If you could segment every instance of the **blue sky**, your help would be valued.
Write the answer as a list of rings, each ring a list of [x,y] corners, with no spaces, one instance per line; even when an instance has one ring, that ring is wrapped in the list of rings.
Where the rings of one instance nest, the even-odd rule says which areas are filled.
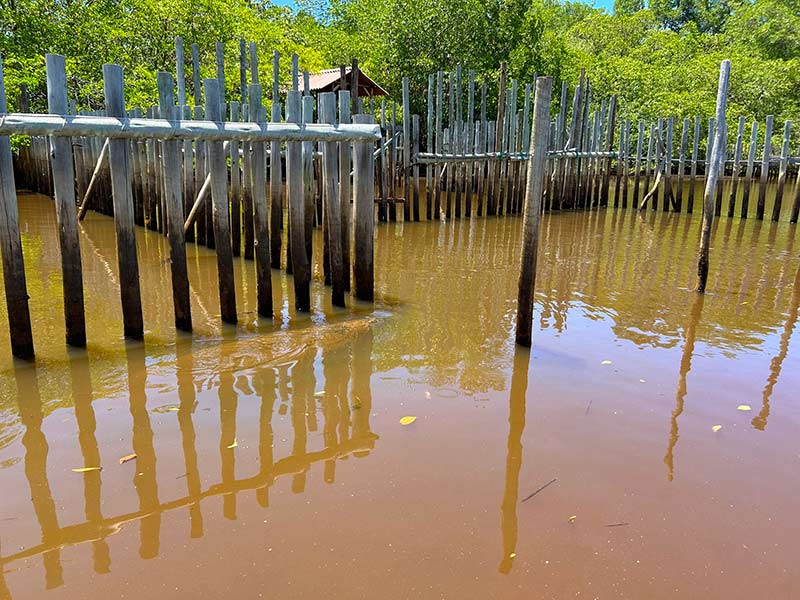
[[[594,2],[587,2],[599,8],[604,8],[609,13],[611,13],[613,8],[613,0],[594,0]],[[274,3],[278,5],[295,7],[295,4],[294,0],[273,0]]]

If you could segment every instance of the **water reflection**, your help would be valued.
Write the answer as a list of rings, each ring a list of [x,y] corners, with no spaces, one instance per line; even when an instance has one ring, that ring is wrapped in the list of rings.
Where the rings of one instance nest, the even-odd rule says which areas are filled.
[[[41,543],[0,557],[0,571],[19,560],[42,556],[47,590],[64,584],[61,547],[90,543],[95,573],[107,573],[113,570],[108,538],[129,523],[139,523],[139,558],[150,559],[160,556],[162,518],[167,512],[185,507],[189,509],[190,527],[188,534],[192,538],[204,536],[202,502],[221,496],[224,519],[237,519],[237,493],[254,489],[259,505],[269,506],[269,490],[279,478],[289,476],[293,494],[306,493],[308,472],[318,463],[325,484],[334,483],[336,462],[352,455],[362,457],[369,455],[378,438],[370,426],[371,401],[372,349],[371,332],[355,328],[348,334],[308,345],[289,359],[240,370],[234,369],[236,344],[223,342],[217,347],[219,368],[217,380],[211,385],[198,380],[193,361],[204,353],[187,337],[178,341],[171,364],[175,374],[173,388],[166,387],[157,364],[151,364],[142,343],[126,343],[127,390],[131,423],[132,478],[139,507],[132,513],[104,516],[100,507],[114,504],[121,490],[102,489],[102,474],[108,471],[93,470],[82,473],[85,522],[60,525],[46,467],[50,451],[42,426],[44,415],[35,367],[15,369],[19,417],[22,424],[25,471],[33,507],[41,532]],[[111,467],[103,463],[96,436],[95,402],[98,394],[92,387],[91,360],[85,354],[70,362],[72,399],[77,423],[76,435],[85,467]],[[160,499],[158,479],[159,462],[155,444],[154,415],[170,415],[174,410],[178,421],[167,435],[180,435],[185,473],[168,479],[186,479],[186,494],[174,500]],[[237,440],[237,414],[249,408],[251,398],[258,402],[258,472],[244,477],[237,476],[235,460],[240,447]],[[210,394],[218,397],[220,475],[201,474],[198,445],[207,449],[210,431],[206,426],[196,432],[196,411],[201,402],[208,404]],[[288,408],[293,437],[285,457],[275,460],[275,453],[282,444],[276,444],[272,424],[282,400]],[[318,409],[324,419],[321,450],[309,450],[309,434],[317,429],[316,416]],[[153,406],[153,397],[166,391],[177,394],[177,405]],[[12,598],[4,578],[0,578],[1,598]],[[325,381],[320,391],[315,383],[319,371]],[[218,481],[203,489],[203,477]],[[103,491],[110,495],[103,504]],[[239,398],[248,398],[246,407]]]
[[[501,509],[501,525],[503,553],[498,572],[509,574],[513,566],[518,536],[517,512],[519,489],[519,479],[523,454],[522,435],[525,427],[526,413],[526,396],[528,380],[528,371],[530,360],[530,349],[520,348],[515,351],[509,398],[509,427],[505,476],[505,485]]]

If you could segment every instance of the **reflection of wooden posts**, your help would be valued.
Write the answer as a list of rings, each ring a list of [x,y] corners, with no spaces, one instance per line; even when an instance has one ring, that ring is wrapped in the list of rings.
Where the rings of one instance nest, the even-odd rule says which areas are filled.
[[[714,215],[714,201],[717,179],[719,175],[726,137],[726,108],[730,71],[730,60],[725,60],[721,63],[716,108],[716,136],[710,156],[711,160],[706,164],[707,176],[704,194],[704,208],[702,224],[698,264],[698,278],[697,291],[701,293],[705,292],[709,266],[709,251],[711,231]]]
[[[275,370],[268,368],[263,368],[254,378],[254,385],[256,393],[261,400],[259,419],[259,439],[258,444],[260,472],[272,472],[274,463],[272,416],[276,397],[276,391]],[[273,478],[265,485],[256,489],[256,497],[259,504],[263,507],[269,507],[269,488],[274,480]]]
[[[668,469],[668,480],[672,482],[674,474],[674,449],[679,438],[678,425],[678,417],[682,414],[684,407],[684,402],[687,391],[686,379],[690,370],[695,344],[696,330],[702,313],[705,297],[701,294],[695,297],[689,316],[689,321],[685,330],[684,345],[680,364],[679,379],[676,395],[676,406],[671,415],[669,444],[664,458],[664,462]]]
[[[92,404],[93,397],[88,357],[73,357],[70,364],[73,403],[78,429],[78,437],[84,466],[101,466],[101,459],[95,434],[96,428],[96,419]],[[101,509],[101,476],[99,471],[84,473],[85,516],[87,521],[97,527],[97,538],[92,543],[93,549],[92,553],[95,572],[101,574],[110,572],[110,554],[108,544],[102,536],[100,524],[103,519]]]
[[[337,347],[329,351],[323,351],[322,360],[322,366],[324,381],[324,394],[321,399],[323,410],[323,443],[326,448],[334,447],[339,443],[337,431],[341,417],[338,402],[338,396],[340,389],[340,380],[346,371],[338,364],[337,357],[340,351]],[[324,466],[324,481],[329,484],[335,481],[336,458],[332,458],[325,461]]]
[[[196,500],[189,505],[190,527],[190,536],[195,539],[203,536],[203,521],[199,498],[201,491],[197,452],[195,445],[196,436],[192,416],[195,409],[196,399],[193,374],[193,357],[191,344],[184,344],[179,340],[176,345],[176,373],[179,402],[178,419],[183,449],[188,495]]]
[[[528,170],[523,223],[524,236],[518,294],[518,308],[516,328],[516,343],[526,346],[531,346],[533,308],[538,244],[538,231],[541,214],[541,206],[549,137],[549,113],[552,84],[552,78],[542,77],[537,79],[534,107],[533,125]]]
[[[795,276],[789,310],[779,342],[779,352],[772,360],[770,364],[770,373],[765,387],[762,393],[762,409],[752,420],[753,427],[760,430],[765,430],[770,410],[770,400],[773,389],[779,378],[783,363],[788,353],[788,348],[798,316],[798,308],[800,304],[800,267]]]
[[[8,600],[12,600],[12,596],[7,584],[5,577],[5,570],[0,565],[0,597]],[[0,539],[0,556],[2,556],[2,543]]]
[[[0,250],[2,254],[3,276],[12,354],[18,358],[31,359],[34,355],[34,351],[25,275],[23,254],[18,222],[18,212],[12,155],[10,141],[7,136],[0,136]],[[0,114],[7,112],[3,72],[2,57],[0,57]]]
[[[142,345],[134,346],[128,345],[126,349],[127,355],[129,398],[131,416],[133,421],[132,450],[137,456],[133,482],[139,501],[139,509],[145,513],[140,522],[140,557],[144,559],[154,558],[158,556],[160,540],[161,515],[158,509],[160,505],[158,495],[156,472],[156,456],[153,444],[153,433],[147,408],[145,352]]]
[[[530,358],[530,349],[518,348],[515,352],[510,390],[509,407],[509,431],[508,436],[504,492],[501,507],[501,525],[503,553],[498,571],[506,575],[511,572],[518,536],[517,509],[519,490],[519,478],[522,462],[522,437],[526,420],[526,396]]]
[[[353,407],[352,416],[352,440],[356,441],[360,449],[353,452],[356,457],[362,457],[369,454],[369,450],[362,448],[366,445],[371,448],[376,437],[371,431],[370,424],[370,415],[372,406],[371,387],[372,363],[372,331],[368,330],[363,336],[359,343],[353,345],[352,363],[351,362]]]
[[[298,359],[291,371],[292,379],[292,394],[290,410],[291,423],[294,435],[292,450],[292,456],[300,456],[306,454],[307,441],[306,412],[313,410],[314,392],[316,381],[314,371],[314,359],[316,348],[312,347],[304,352]],[[294,474],[291,487],[293,493],[302,493],[305,489],[306,478],[305,469]]]
[[[237,395],[234,389],[234,374],[230,369],[222,368],[219,375],[219,385],[220,435],[219,447],[221,464],[221,479],[223,486],[229,486],[235,479],[236,429]],[[223,495],[223,514],[226,519],[236,520],[236,497],[235,490]],[[250,86],[249,92],[252,93],[254,86]],[[227,358],[223,349],[223,357]]]
[[[21,440],[25,450],[24,467],[27,480],[29,484],[32,504],[41,529],[43,547],[48,548],[43,553],[43,563],[45,572],[46,588],[51,590],[64,584],[60,553],[61,539],[56,509],[47,476],[47,461],[49,448],[42,430],[43,415],[36,371],[32,369],[14,369],[17,386],[17,400],[20,420],[25,430]],[[99,473],[95,471],[86,474],[99,477]]]

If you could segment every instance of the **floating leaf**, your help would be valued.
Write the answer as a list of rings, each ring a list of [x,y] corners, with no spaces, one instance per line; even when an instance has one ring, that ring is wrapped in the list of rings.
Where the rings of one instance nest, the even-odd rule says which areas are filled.
[[[646,383],[646,380],[642,379],[640,379],[639,382],[642,383]]]
[[[749,411],[751,410],[751,406],[750,405],[742,404],[737,407],[737,410],[744,411]]]
[[[720,425],[716,425],[712,426],[712,432],[717,432],[722,429],[722,426]]]
[[[432,396],[430,391],[426,391],[425,393],[426,399],[431,399]]]
[[[569,523],[573,523],[576,521],[577,517],[576,515],[573,515],[569,517],[568,520]]]
[[[400,419],[400,424],[405,426],[410,424],[414,422],[417,418],[416,416],[405,416]]]
[[[119,459],[119,464],[121,465],[133,460],[137,458],[137,454],[133,453],[128,455],[127,455]]]
[[[604,360],[600,363],[603,365],[608,365],[612,364],[612,361],[610,360]]]
[[[99,467],[90,467],[78,468],[72,469],[73,472],[80,473],[84,473],[89,472],[98,471],[102,470],[102,467],[97,466]]]
[[[314,397],[322,397],[326,395],[325,391],[319,391],[314,393]]]
[[[177,407],[169,407],[167,410],[171,412],[178,412],[180,409]]]
[[[238,446],[238,442],[235,438],[233,442],[233,443],[226,447],[229,449],[232,449],[237,447]]]
[[[509,558],[514,558],[516,557],[516,553],[513,552],[509,554]]]

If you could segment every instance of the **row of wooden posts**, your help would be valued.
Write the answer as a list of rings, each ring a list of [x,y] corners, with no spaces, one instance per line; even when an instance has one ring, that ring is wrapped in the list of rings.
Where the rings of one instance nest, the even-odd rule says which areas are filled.
[[[0,175],[3,185],[0,231],[13,355],[30,359],[34,354],[19,228],[9,134],[34,135],[32,149],[43,145],[35,139],[49,137],[46,162],[59,224],[67,344],[80,347],[86,344],[84,302],[77,218],[83,215],[96,177],[81,187],[88,177],[84,149],[99,151],[93,172],[106,172],[110,200],[116,228],[124,333],[129,338],[142,338],[143,328],[134,225],[140,213],[144,225],[155,223],[169,238],[176,328],[192,330],[185,251],[186,234],[203,235],[216,250],[222,321],[237,323],[231,223],[238,232],[239,210],[230,211],[230,197],[241,191],[246,213],[245,239],[252,235],[252,255],[255,259],[259,316],[273,317],[270,267],[279,266],[285,195],[288,212],[287,266],[294,276],[296,309],[310,311],[311,240],[314,212],[307,189],[314,145],[320,143],[325,230],[326,274],[332,286],[332,304],[343,307],[353,262],[353,295],[367,301],[373,299],[374,145],[380,135],[369,114],[350,117],[348,91],[340,92],[338,126],[335,94],[320,94],[318,123],[311,123],[308,102],[296,87],[285,94],[286,120],[282,123],[279,102],[273,102],[272,122],[267,125],[260,84],[248,84],[248,122],[224,121],[220,80],[204,80],[204,111],[191,113],[208,120],[179,120],[172,75],[164,72],[158,74],[159,102],[157,120],[126,116],[122,67],[105,64],[103,71],[107,116],[68,115],[65,61],[61,55],[47,55],[48,115],[18,114],[5,115],[0,125]],[[285,161],[270,161],[268,188],[267,155],[279,156],[285,143]],[[18,162],[18,171],[28,172],[30,153]],[[0,77],[0,114],[6,112],[5,95]],[[84,174],[76,176],[76,156],[83,156]],[[297,56],[293,57],[294,84],[298,82]],[[351,262],[351,229],[354,252]],[[279,57],[274,57],[276,74]]]
[[[236,305],[231,273],[233,255],[256,260],[259,315],[272,317],[270,267],[294,274],[297,310],[308,311],[313,227],[324,226],[324,281],[332,286],[333,305],[342,306],[350,285],[350,263],[354,262],[355,296],[370,301],[373,295],[372,231],[374,226],[373,195],[380,219],[397,219],[401,205],[404,220],[451,218],[522,213],[529,176],[531,142],[535,142],[531,107],[537,103],[538,78],[521,88],[501,64],[497,116],[488,121],[487,84],[481,85],[477,120],[475,71],[469,71],[464,94],[462,70],[428,76],[427,135],[421,136],[419,115],[410,115],[409,81],[403,80],[402,124],[397,126],[397,104],[369,107],[383,126],[360,131],[354,161],[346,129],[350,120],[365,125],[374,119],[346,89],[339,92],[338,112],[334,95],[311,96],[306,72],[301,96],[298,57],[292,57],[292,87],[281,102],[278,52],[274,52],[270,120],[263,105],[255,44],[250,45],[248,70],[245,42],[240,45],[242,99],[225,102],[222,45],[217,46],[217,78],[204,81],[203,106],[187,106],[182,40],[176,40],[177,101],[171,74],[159,73],[159,106],[125,112],[121,68],[106,67],[106,114],[115,118],[112,131],[122,122],[136,123],[138,132],[81,131],[75,124],[103,123],[102,113],[76,115],[75,103],[68,103],[63,58],[48,56],[48,116],[23,113],[4,117],[0,133],[27,133],[33,136],[17,155],[16,176],[25,187],[55,195],[61,232],[67,342],[78,347],[86,344],[75,207],[80,220],[89,208],[114,215],[120,242],[121,289],[125,335],[140,338],[143,331],[132,228],[135,223],[167,234],[171,242],[176,328],[191,330],[183,243],[190,240],[217,250],[222,321],[236,323]],[[630,118],[617,126],[617,99],[593,101],[591,84],[582,72],[569,105],[569,87],[564,81],[555,119],[547,99],[547,126],[538,130],[547,140],[541,210],[584,209],[609,206],[646,208],[667,210],[692,212],[697,178],[710,179],[701,142],[711,149],[716,127],[712,118],[705,138],[700,117],[684,121],[677,144],[674,119],[660,119],[650,127],[640,121],[634,147]],[[732,217],[741,194],[741,217],[748,217],[749,196],[758,169],[757,219],[765,216],[769,168],[778,167],[778,183],[771,217],[778,220],[791,165],[791,121],[785,124],[780,156],[771,151],[772,116],[767,118],[761,161],[757,161],[759,124],[753,122],[746,162],[743,157],[745,120],[741,118],[730,164],[732,179],[727,212]],[[33,356],[26,297],[20,295],[21,251],[6,282],[14,355]],[[310,130],[315,122],[331,125],[342,134],[334,139],[296,133]],[[195,103],[200,101],[198,50],[192,46]],[[712,191],[717,216],[724,206],[721,178]],[[800,183],[795,181],[791,220],[800,212]],[[341,87],[358,88],[356,64],[349,82],[342,76]],[[242,136],[257,131],[277,133],[257,140]],[[5,236],[14,241],[14,223]],[[195,124],[205,118],[206,127],[200,131]],[[219,128],[229,133],[211,138]],[[684,184],[689,184],[684,206]]]

